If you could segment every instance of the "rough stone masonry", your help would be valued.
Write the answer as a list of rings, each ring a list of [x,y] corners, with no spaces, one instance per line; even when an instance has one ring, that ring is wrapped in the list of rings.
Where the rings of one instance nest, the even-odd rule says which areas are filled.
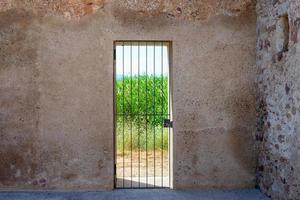
[[[296,200],[300,198],[300,164],[299,105],[300,101],[299,66],[300,2],[295,0],[176,0],[41,0],[0,0],[0,188],[5,190],[38,189],[113,189],[113,76],[112,45],[114,40],[171,40],[173,44],[174,151],[173,174],[173,188],[233,188],[254,187],[258,184],[264,192],[275,199],[289,199]]]
[[[257,66],[259,70],[257,82],[258,86],[258,92],[257,96],[258,110],[257,137],[261,142],[260,153],[258,167],[258,182],[261,189],[266,193],[275,199],[300,199],[300,106],[300,89],[299,85],[300,75],[300,17],[300,0],[279,1],[262,0],[257,2]]]

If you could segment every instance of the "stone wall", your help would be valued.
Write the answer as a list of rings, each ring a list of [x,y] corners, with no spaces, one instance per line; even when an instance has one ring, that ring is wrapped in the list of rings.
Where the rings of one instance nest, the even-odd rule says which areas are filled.
[[[258,80],[258,103],[257,107],[258,111],[257,139],[261,142],[261,150],[258,169],[258,179],[261,189],[267,194],[275,199],[291,199],[295,200],[300,198],[300,97],[300,31],[300,2],[297,0],[259,0],[257,6],[257,12],[258,16],[257,25],[257,65],[259,69]]]
[[[174,156],[173,168],[174,188],[230,188],[255,187],[255,169],[257,157],[254,145],[255,121],[255,10],[248,6],[250,1],[224,1],[216,0],[194,1],[127,1],[108,1],[93,14],[87,15],[82,10],[85,4],[78,0],[32,1],[2,1],[0,5],[3,9],[0,13],[0,174],[0,189],[77,189],[112,189],[114,179],[113,168],[114,164],[113,143],[113,44],[114,40],[165,40],[172,41],[173,56],[172,61],[174,128],[173,134]],[[200,7],[206,3],[207,8],[212,7],[212,12],[208,15],[201,16]],[[66,14],[70,10],[74,10],[74,14]],[[151,11],[147,5],[153,5]],[[103,1],[92,1],[99,4]],[[49,8],[47,2],[51,3]]]

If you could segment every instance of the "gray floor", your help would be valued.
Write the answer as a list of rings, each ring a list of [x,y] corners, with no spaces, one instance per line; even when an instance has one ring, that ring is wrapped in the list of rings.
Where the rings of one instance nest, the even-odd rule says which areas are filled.
[[[115,200],[128,199],[139,200],[137,199],[146,200],[191,200],[195,199],[200,200],[266,200],[270,199],[263,195],[260,191],[255,189],[235,190],[176,190],[154,189],[139,189],[127,190],[120,190],[97,192],[0,192],[0,200],[108,200],[112,199]]]

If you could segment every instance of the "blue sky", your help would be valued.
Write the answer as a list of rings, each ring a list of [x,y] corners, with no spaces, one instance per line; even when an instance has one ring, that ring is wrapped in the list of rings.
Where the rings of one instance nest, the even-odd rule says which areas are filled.
[[[154,43],[148,43],[146,48],[146,44],[141,42],[139,46],[135,43],[129,44],[131,43],[125,43],[123,48],[122,43],[117,43],[116,48],[116,73],[117,79],[121,79],[123,76],[123,61],[124,63],[124,76],[130,76],[132,73],[132,76],[137,76],[139,71],[141,75],[146,75],[146,62],[147,64],[147,75],[154,75],[154,66],[155,68],[155,75],[158,76],[165,75],[163,76],[168,76],[169,65],[168,54],[168,48],[167,44],[162,45],[157,42],[154,48]],[[123,51],[124,53],[124,61],[123,58]],[[147,60],[146,57],[146,51],[147,53]],[[132,71],[130,70],[132,65]],[[155,56],[155,62],[154,59],[154,54]]]

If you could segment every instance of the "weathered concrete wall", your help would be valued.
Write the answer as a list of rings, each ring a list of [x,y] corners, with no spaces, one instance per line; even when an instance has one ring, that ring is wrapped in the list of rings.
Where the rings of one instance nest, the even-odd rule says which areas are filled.
[[[300,67],[300,41],[300,2],[296,0],[277,1],[263,0],[259,0],[257,7],[258,18],[257,27],[258,38],[257,41],[257,65],[259,69],[258,80],[258,86],[259,90],[258,97],[258,109],[259,113],[257,138],[261,141],[261,153],[259,161],[258,174],[259,184],[263,191],[275,199],[299,199],[300,197],[300,127],[299,111],[300,89]]]
[[[43,16],[29,10],[17,8],[1,12],[0,23],[0,89],[1,93],[0,98],[0,184],[0,188],[61,189],[108,189],[113,187],[113,64],[112,52],[114,40],[172,40],[173,44],[174,149],[174,188],[206,188],[210,187],[227,188],[253,187],[255,183],[256,152],[252,135],[255,130],[255,17],[253,9],[237,17],[220,15],[211,17],[205,21],[190,20],[174,16],[168,13],[148,14],[114,1],[108,3],[96,13],[77,20],[71,20],[58,16]]]

